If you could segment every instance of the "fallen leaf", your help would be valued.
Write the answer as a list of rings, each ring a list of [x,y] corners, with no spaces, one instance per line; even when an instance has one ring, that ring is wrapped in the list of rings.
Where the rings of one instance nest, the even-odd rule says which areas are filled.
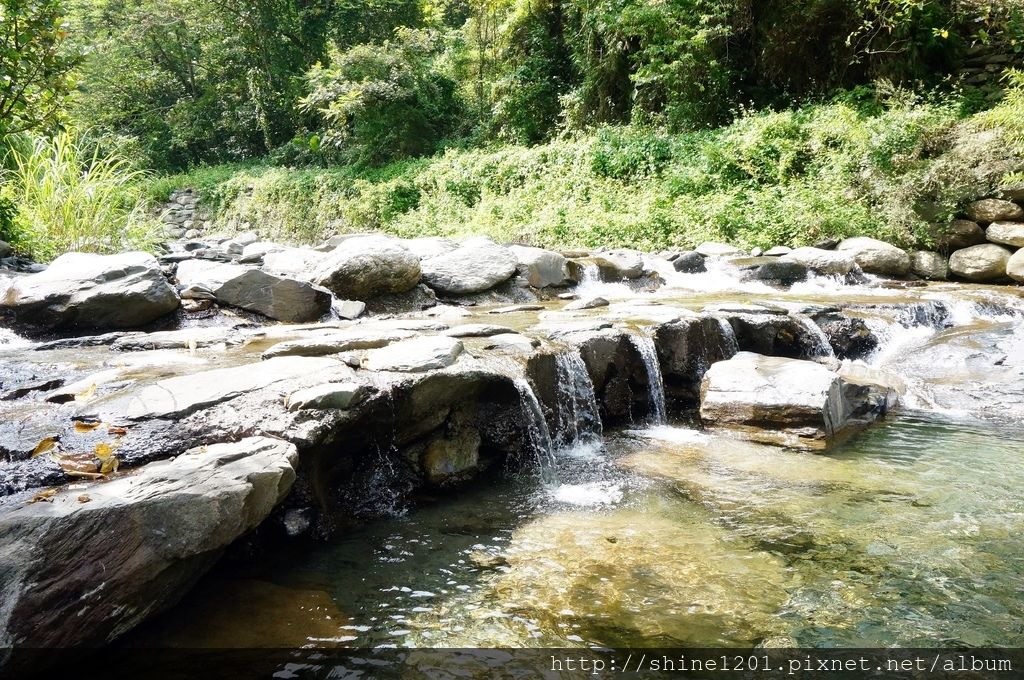
[[[118,470],[119,462],[116,456],[112,455],[102,461],[100,468],[100,473],[105,475],[114,473]]]
[[[119,436],[127,434],[127,429],[123,427],[111,425],[108,428],[108,434]]]
[[[97,429],[101,424],[101,422],[97,420],[97,421],[86,422],[80,421],[75,421],[74,425],[74,429],[78,432],[88,432]]]
[[[37,493],[26,503],[31,504],[39,502],[52,502],[52,497],[59,491],[55,488],[51,488]]]
[[[96,462],[93,454],[76,454],[61,456],[57,458],[59,465],[65,473],[71,476],[100,477],[101,475],[97,473],[99,466]]]
[[[54,449],[58,441],[56,437],[47,437],[39,442],[33,451],[30,457],[35,457],[41,454],[45,453]]]
[[[91,501],[91,497],[86,494],[82,494],[77,497],[78,502],[81,503],[85,503]]]
[[[96,444],[94,451],[96,457],[102,461],[106,460],[113,456],[113,446],[108,443],[101,442],[101,443]]]
[[[92,384],[86,389],[79,393],[75,394],[75,401],[83,401],[91,398],[95,395],[97,388],[96,383]]]

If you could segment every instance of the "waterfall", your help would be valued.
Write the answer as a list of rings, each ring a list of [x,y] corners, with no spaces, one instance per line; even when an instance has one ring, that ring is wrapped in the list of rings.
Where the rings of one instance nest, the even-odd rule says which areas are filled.
[[[556,366],[556,431],[555,438],[559,446],[571,446],[602,435],[602,425],[594,388],[585,364],[577,349],[573,349],[555,356]]]
[[[630,341],[640,356],[646,371],[651,409],[648,420],[655,424],[664,424],[667,419],[664,386],[656,349],[653,340],[645,335],[630,334]]]
[[[730,358],[739,352],[739,347],[735,332],[731,325],[726,318],[718,316],[712,317],[719,326],[721,338],[721,346],[724,358]]]
[[[582,269],[580,278],[578,285],[582,286],[598,284],[602,283],[598,266],[591,262],[589,262],[582,265]]]
[[[525,423],[527,434],[543,478],[547,480],[553,476],[555,463],[554,448],[551,435],[539,401],[530,383],[524,377],[513,378],[513,383],[520,396],[520,403]]]
[[[807,315],[794,313],[790,316],[798,321],[802,326],[814,340],[814,346],[810,348],[814,357],[834,357],[835,353],[827,336],[818,324]]]

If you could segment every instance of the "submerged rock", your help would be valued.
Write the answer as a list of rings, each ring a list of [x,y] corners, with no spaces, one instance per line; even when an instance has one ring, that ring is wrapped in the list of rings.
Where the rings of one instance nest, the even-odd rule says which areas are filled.
[[[83,253],[69,253],[55,259],[45,271],[15,279],[0,298],[0,311],[10,312],[19,324],[42,330],[110,328],[130,328],[144,325],[174,311],[179,305],[179,299],[164,275],[156,259],[147,253],[130,252],[116,255],[98,255]]]
[[[741,352],[731,359],[714,364],[705,375],[701,389],[701,418],[706,428],[734,430],[754,441],[810,450],[824,450],[839,436],[862,427],[884,414],[895,404],[896,395],[893,390],[846,380],[819,363]]]
[[[949,268],[952,273],[967,280],[980,282],[995,281],[1005,278],[1007,274],[1007,268],[1012,252],[1004,246],[993,244],[982,244],[956,251],[952,254],[949,261]]]
[[[187,451],[175,459],[150,464],[113,480],[88,484],[85,489],[61,489],[41,502],[28,503],[13,501],[0,506],[0,582],[0,645],[4,648],[56,648],[107,644],[178,600],[232,542],[261,523],[286,495],[295,479],[296,450],[290,443],[266,438],[252,438],[229,444],[217,444]]]

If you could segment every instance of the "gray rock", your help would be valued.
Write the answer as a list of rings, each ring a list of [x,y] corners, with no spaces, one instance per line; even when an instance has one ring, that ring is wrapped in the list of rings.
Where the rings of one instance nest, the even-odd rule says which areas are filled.
[[[353,329],[329,333],[319,336],[281,342],[270,347],[262,355],[263,359],[288,356],[322,356],[357,350],[381,348],[399,341],[415,337],[418,333],[408,329],[353,328]]]
[[[45,502],[8,504],[0,508],[0,602],[0,646],[7,648],[58,648],[105,645],[179,600],[231,543],[260,524],[289,491],[295,478],[296,450],[292,444],[269,438],[247,438],[236,443],[218,444],[187,451],[175,459],[148,464],[131,474],[89,484],[83,489],[64,488]]]
[[[607,299],[600,297],[590,297],[577,300],[566,304],[564,308],[566,310],[579,310],[592,309],[602,307],[606,307],[610,304]]]
[[[924,279],[935,280],[944,280],[948,278],[949,270],[947,258],[941,254],[933,251],[916,251],[911,254],[911,269],[912,273]]]
[[[179,264],[176,276],[182,285],[189,287],[201,286],[210,290],[218,303],[256,312],[277,320],[296,322],[312,321],[321,317],[330,309],[331,297],[328,292],[301,280],[284,277],[241,265],[215,263],[202,260],[190,260]]]
[[[1017,248],[1024,247],[1024,222],[993,222],[985,231],[986,238],[989,242],[1011,246]]]
[[[1007,274],[1007,268],[1012,252],[1004,246],[993,244],[982,244],[956,251],[951,256],[949,262],[949,268],[952,273],[967,280],[979,282],[996,281],[1004,278]]]
[[[535,288],[559,287],[569,284],[569,273],[567,259],[559,253],[539,248],[513,245],[509,247],[518,260],[520,268],[526,277],[529,285]]]
[[[1004,199],[1016,202],[1020,202],[1024,201],[1024,183],[1019,183],[1015,184],[1009,184],[999,187],[999,196]]]
[[[800,262],[784,260],[777,258],[770,258],[775,261],[764,262],[754,270],[753,278],[757,280],[784,285],[790,285],[796,282],[806,280],[808,273],[808,267]]]
[[[415,288],[419,282],[421,271],[419,258],[396,239],[376,236],[360,236],[347,239],[321,262],[313,273],[314,281],[332,292],[339,298],[359,300],[367,300],[384,294],[403,293]]]
[[[267,252],[263,257],[262,269],[267,272],[281,276],[291,277],[302,280],[312,281],[314,271],[325,259],[325,254],[314,250],[298,248],[288,248],[284,250]]]
[[[0,258],[8,257],[13,251],[13,247],[8,243],[4,241],[0,240]]]
[[[746,254],[742,250],[734,246],[728,244],[713,242],[704,242],[696,247],[695,251],[706,257],[714,256],[715,257],[722,257],[741,256]]]
[[[980,200],[972,203],[968,206],[966,212],[969,218],[977,222],[988,223],[1000,221],[1011,221],[1024,219],[1024,209],[1012,202],[1000,199],[989,198]]]
[[[893,245],[876,239],[865,237],[856,237],[842,240],[837,247],[837,252],[846,252],[852,255],[855,261],[865,273],[887,276],[905,276],[910,270],[910,259],[907,253]]]
[[[525,355],[532,354],[533,350],[540,345],[540,341],[534,338],[517,333],[507,333],[493,336],[487,339],[484,345],[484,350],[509,351]]]
[[[716,363],[705,373],[701,388],[701,419],[707,429],[725,429],[739,433],[754,441],[807,450],[824,450],[837,436],[862,427],[886,413],[897,401],[896,393],[890,389],[847,381],[820,363],[741,352],[729,360]]]
[[[116,339],[109,347],[114,351],[137,351],[203,348],[221,344],[237,344],[242,340],[233,329],[222,327],[199,327],[172,331],[132,334]]]
[[[428,336],[402,341],[382,348],[368,351],[362,363],[364,369],[376,371],[417,372],[445,368],[454,364],[464,349],[462,341],[446,336]]]
[[[459,247],[459,244],[453,240],[441,237],[419,237],[421,238],[405,239],[402,244],[415,254],[422,260],[446,254],[455,250]]]
[[[616,249],[602,252],[592,259],[598,266],[602,280],[609,281],[620,281],[624,279],[633,279],[640,278],[645,272],[642,253],[634,250],[624,249]]]
[[[943,253],[947,253],[980,244],[985,242],[985,232],[977,223],[969,220],[958,219],[946,224],[935,224],[928,226],[931,239],[935,248]]]
[[[366,311],[366,305],[363,301],[345,300],[335,300],[332,304],[332,311],[340,318],[350,320],[360,317]]]
[[[1006,270],[1007,276],[1020,283],[1024,283],[1024,248],[1014,253],[1009,259],[1007,263]]]
[[[455,326],[442,332],[445,335],[456,338],[473,337],[487,337],[507,333],[515,333],[515,330],[506,326],[476,323]]]
[[[453,251],[423,260],[421,264],[423,281],[429,286],[441,293],[455,295],[471,294],[486,291],[509,279],[515,273],[518,263],[518,257],[509,249],[498,245],[486,239],[473,239]]]
[[[763,253],[765,256],[776,257],[780,257],[790,253],[794,250],[787,246],[776,246],[769,249]]]
[[[320,410],[333,409],[347,409],[359,404],[365,397],[369,390],[367,386],[359,383],[351,382],[343,382],[341,383],[327,383],[299,390],[289,395],[286,400],[286,407],[291,411],[310,409]]]
[[[277,243],[266,241],[258,241],[245,245],[242,249],[238,261],[240,263],[260,263],[268,253],[286,251],[288,247]]]
[[[684,273],[701,273],[706,271],[705,257],[696,251],[685,251],[680,253],[673,261],[673,267],[677,272]]]
[[[764,255],[764,251],[761,247],[756,247],[751,250],[750,255],[753,257],[760,257]]]
[[[259,241],[258,235],[253,232],[244,232],[222,243],[221,247],[227,254],[237,256],[242,254],[245,247]],[[187,228],[191,225],[186,225]]]
[[[800,247],[783,256],[782,259],[799,263],[804,265],[810,270],[823,275],[833,275],[844,276],[851,273],[856,268],[856,263],[852,254],[847,252],[841,252],[811,247]]]
[[[544,309],[543,305],[527,304],[520,304],[518,305],[511,305],[488,310],[487,314],[500,315],[524,312],[540,311]]]
[[[15,279],[0,298],[0,310],[7,310],[13,314],[17,322],[42,329],[130,328],[146,324],[177,309],[179,305],[178,297],[164,275],[156,259],[147,253],[130,252],[116,255],[97,255],[82,253],[68,253],[54,260],[45,271]]]

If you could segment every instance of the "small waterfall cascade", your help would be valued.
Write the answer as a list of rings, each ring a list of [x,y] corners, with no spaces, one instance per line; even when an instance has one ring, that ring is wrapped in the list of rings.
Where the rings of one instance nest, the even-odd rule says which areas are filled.
[[[815,344],[813,348],[814,356],[819,358],[824,357],[835,357],[835,353],[827,336],[818,324],[811,318],[804,314],[795,314],[791,314],[792,318],[799,322],[803,328],[807,331],[808,335],[815,340]]]
[[[630,334],[630,341],[640,356],[646,371],[651,409],[649,420],[654,424],[664,424],[667,420],[666,400],[662,375],[655,345],[652,339],[646,335]]]
[[[719,316],[714,316],[713,318],[719,327],[720,331],[722,355],[727,358],[730,358],[739,352],[739,345],[733,328],[726,318]]]
[[[542,476],[546,481],[551,481],[554,477],[555,467],[554,444],[540,403],[531,385],[524,377],[513,378],[513,383],[519,394],[521,407],[525,423],[525,428]]]
[[[571,446],[602,437],[602,425],[595,391],[584,361],[576,348],[570,350],[556,355],[556,391],[557,397],[555,442],[560,447]]]
[[[582,269],[580,279],[578,283],[579,286],[591,286],[602,283],[599,267],[591,261],[582,265]]]

